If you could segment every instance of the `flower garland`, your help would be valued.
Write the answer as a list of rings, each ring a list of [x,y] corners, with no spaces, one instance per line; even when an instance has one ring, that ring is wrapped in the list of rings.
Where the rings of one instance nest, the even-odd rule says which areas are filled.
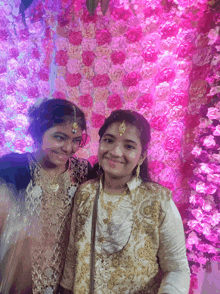
[[[192,189],[189,201],[190,205],[187,217],[187,222],[185,230],[187,238],[186,242],[187,254],[190,265],[192,275],[191,280],[190,294],[194,293],[198,286],[197,275],[200,269],[209,266],[211,260],[220,262],[220,230],[219,226],[220,222],[220,134],[220,89],[219,85],[220,77],[220,39],[219,35],[220,13],[219,7],[215,7],[214,19],[216,26],[208,32],[209,43],[212,47],[214,54],[211,63],[210,71],[206,78],[210,86],[209,97],[210,103],[203,105],[200,109],[200,113],[201,117],[199,126],[195,129],[195,145],[192,151],[193,158],[193,175],[188,183]]]

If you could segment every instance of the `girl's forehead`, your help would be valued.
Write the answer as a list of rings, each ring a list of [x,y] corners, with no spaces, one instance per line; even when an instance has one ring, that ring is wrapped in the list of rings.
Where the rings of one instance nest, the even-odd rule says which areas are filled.
[[[137,128],[137,127],[127,122],[115,122],[108,126],[108,127],[105,132],[104,135],[109,134],[111,134],[115,136],[134,136],[138,137],[139,140],[140,138],[140,133]]]

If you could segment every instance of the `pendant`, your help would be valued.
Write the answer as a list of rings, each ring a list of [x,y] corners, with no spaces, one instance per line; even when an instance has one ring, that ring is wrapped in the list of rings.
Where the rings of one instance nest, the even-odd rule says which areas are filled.
[[[59,187],[59,184],[51,184],[50,187],[51,189],[54,193],[58,191]]]
[[[110,219],[103,219],[103,223],[107,225],[108,224],[110,223]]]

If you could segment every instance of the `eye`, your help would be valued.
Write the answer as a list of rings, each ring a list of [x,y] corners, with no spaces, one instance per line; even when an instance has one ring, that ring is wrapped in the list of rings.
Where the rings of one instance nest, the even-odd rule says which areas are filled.
[[[135,149],[134,146],[128,144],[124,146],[126,147],[125,148],[129,150],[134,150]]]
[[[104,142],[108,143],[112,143],[114,141],[110,138],[106,138],[105,137]]]
[[[80,138],[78,139],[73,139],[72,143],[73,142],[75,144],[80,144],[81,143],[81,139]]]
[[[55,135],[54,138],[59,141],[64,141],[65,139],[65,138],[59,135]]]

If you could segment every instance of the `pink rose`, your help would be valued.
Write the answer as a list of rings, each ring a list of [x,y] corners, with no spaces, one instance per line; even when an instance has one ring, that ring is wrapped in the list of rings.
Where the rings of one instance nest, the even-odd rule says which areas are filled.
[[[92,121],[92,126],[95,128],[100,128],[103,124],[105,120],[105,116],[104,116],[100,114],[98,114],[93,112],[92,114],[91,123]]]
[[[47,82],[49,81],[49,69],[47,68],[41,68],[38,74],[40,80]]]
[[[92,81],[95,88],[96,87],[104,87],[108,85],[109,84],[109,80],[110,80],[108,75],[106,74],[104,74],[102,75],[99,74],[95,76]]]
[[[153,98],[151,94],[146,94],[144,95],[139,97],[137,101],[137,109],[140,110],[142,108],[151,108],[153,105]]]
[[[192,214],[195,218],[196,219],[199,221],[202,221],[204,216],[202,210],[200,209],[193,209],[191,212]]]
[[[167,120],[166,116],[156,116],[158,117],[154,117],[151,121],[150,123],[151,127],[158,131],[164,131],[164,130],[167,126]]]
[[[95,54],[91,51],[85,51],[82,53],[82,57],[83,63],[87,66],[91,66],[95,57]]]
[[[196,275],[191,275],[190,280],[190,289],[198,289],[198,279]],[[191,294],[190,292],[189,294]]]
[[[188,236],[187,240],[187,244],[193,245],[194,244],[198,244],[199,241],[196,233],[195,232],[191,232]]]
[[[20,39],[23,40],[27,40],[29,37],[29,33],[28,29],[23,29],[25,30],[20,30],[19,33]]]
[[[177,35],[178,31],[178,28],[176,24],[175,23],[171,23],[167,22],[166,24],[162,26],[161,31],[162,35],[162,39],[165,39],[169,37]]]
[[[14,122],[10,120],[9,122],[8,120],[5,126],[5,129],[6,131],[11,130],[13,130],[15,127],[16,126]]]
[[[38,88],[36,87],[29,87],[27,91],[27,96],[30,98],[38,98],[39,96]]]
[[[159,174],[165,167],[164,163],[160,162],[156,160],[152,160],[154,161],[149,162],[149,169],[152,173],[157,174]]]
[[[0,146],[4,146],[5,142],[5,138],[3,134],[0,134]]]
[[[40,55],[40,54],[37,48],[33,48],[32,51],[32,58],[34,58],[39,59]]]
[[[112,94],[114,95],[110,95],[108,98],[107,103],[107,107],[110,108],[115,108],[119,109],[122,108],[122,101],[119,95],[117,94]]]
[[[64,99],[66,99],[66,96],[63,92],[55,91],[53,95],[53,98],[60,99],[66,100]]]
[[[220,136],[220,125],[217,125],[213,133],[214,136]]]
[[[157,77],[158,83],[168,82],[172,80],[173,78],[174,80],[175,75],[174,71],[170,68],[166,68],[164,69],[159,73]]]
[[[192,55],[194,51],[194,47],[192,43],[189,43],[185,42],[187,43],[183,43],[178,47],[177,51],[178,57],[180,57],[184,58]]]
[[[151,62],[155,62],[157,59],[157,53],[154,47],[150,46],[146,46],[142,55],[145,61],[146,62],[150,61]]]
[[[208,108],[208,113],[206,115],[208,118],[212,120],[213,119],[220,119],[220,112],[218,108],[217,108],[212,107]]]
[[[122,7],[118,8],[120,7],[114,7],[111,13],[112,16],[114,20],[118,20],[123,19],[121,20],[127,21],[130,16],[131,16],[131,12],[128,10],[126,10]]]
[[[77,45],[77,46],[81,45],[83,39],[82,34],[80,31],[78,32],[71,31],[69,34],[69,42],[73,45]]]
[[[217,185],[220,185],[220,174],[208,174],[207,177],[207,181],[212,182]]]
[[[217,253],[217,249],[215,249],[212,245],[199,243],[199,245],[198,243],[196,247],[199,251],[203,252],[214,253],[214,254]]]
[[[0,66],[0,74],[3,74],[7,72],[7,68],[4,66]]]
[[[29,73],[29,69],[27,67],[23,66],[21,67],[19,67],[18,70],[18,75],[20,75],[22,77],[27,78],[27,76]]]
[[[9,58],[15,58],[15,59],[19,56],[19,52],[17,48],[11,48],[9,51]]]
[[[133,43],[134,42],[140,41],[142,37],[143,36],[141,27],[136,27],[138,28],[131,28],[127,31],[126,36],[129,41]]]
[[[188,94],[187,92],[183,92],[177,93],[179,92],[174,92],[169,99],[169,101],[172,105],[176,106],[181,105],[185,107],[188,105]]]
[[[55,60],[57,64],[57,65],[62,66],[66,66],[68,61],[68,57],[67,52],[63,50],[60,50],[56,52],[56,55]]]
[[[170,182],[164,181],[160,181],[159,184],[162,185],[162,186],[167,188],[173,192],[174,192],[175,189],[173,184]]]
[[[67,73],[66,76],[66,83],[71,87],[75,87],[79,85],[81,81],[82,77],[80,73],[75,74],[71,74]]]
[[[120,64],[120,65],[124,63],[126,55],[125,54],[123,51],[114,51],[111,55],[111,59],[114,65],[119,64]]]
[[[82,135],[82,139],[83,147],[84,147],[88,144],[90,143],[91,139],[91,138],[88,134],[84,133]]]
[[[204,137],[203,141],[203,145],[207,147],[208,148],[210,148],[216,146],[216,142],[214,138],[214,136],[210,135],[205,137]]]
[[[97,30],[96,33],[96,40],[99,46],[106,44],[110,44],[111,43],[111,39],[112,39],[111,35],[109,31],[105,29],[101,30]]]
[[[168,152],[172,152],[178,150],[180,150],[181,146],[181,142],[179,138],[173,137],[168,137],[165,141],[165,145],[164,143],[165,148]]]
[[[92,95],[87,94],[85,95],[83,95],[79,97],[79,102],[80,106],[85,107],[93,107],[93,100],[91,96]]]
[[[16,88],[16,86],[11,84],[11,86],[10,84],[7,88],[7,95],[15,94]]]
[[[124,76],[123,83],[123,84],[125,87],[136,86],[138,84],[140,77],[136,72],[132,72],[128,73],[128,74]]]
[[[0,41],[7,41],[8,37],[8,32],[5,30],[0,30]]]
[[[15,148],[20,151],[22,152],[25,151],[25,147],[27,146],[26,142],[23,140],[17,140],[15,143]]]
[[[83,11],[82,19],[84,23],[88,23],[91,22],[95,23],[97,20],[97,15],[95,12],[94,15],[90,15],[90,13],[86,10]]]

